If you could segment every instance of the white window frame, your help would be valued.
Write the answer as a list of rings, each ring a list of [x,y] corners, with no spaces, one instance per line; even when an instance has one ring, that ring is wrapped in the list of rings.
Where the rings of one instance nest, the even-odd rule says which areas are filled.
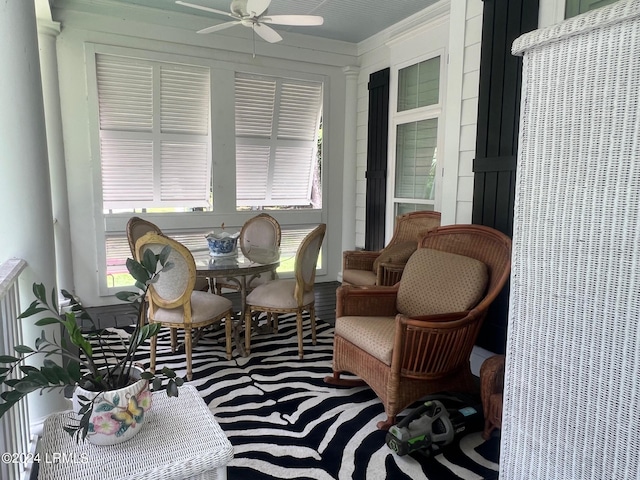
[[[446,48],[442,47],[394,65],[391,68],[390,88],[389,133],[387,188],[386,232],[392,232],[394,227],[396,212],[396,204],[405,203],[421,205],[440,212],[442,199],[445,126],[444,117],[445,110],[447,57]],[[437,118],[437,142],[435,188],[434,200],[402,198],[395,196],[395,183],[397,158],[396,154],[397,142],[397,129],[399,125]],[[440,57],[439,80],[439,100],[437,104],[402,111],[398,112],[399,71],[405,68],[436,57]]]
[[[138,126],[104,128],[100,122],[99,134],[101,147],[100,162],[102,173],[107,169],[117,178],[120,164],[131,156],[143,158],[145,154],[149,156],[145,165],[140,165],[141,169],[152,169],[152,178],[148,180],[145,198],[137,198],[131,197],[118,199],[116,195],[107,200],[103,191],[103,205],[106,210],[141,208],[190,207],[201,207],[210,208],[211,172],[211,105],[208,101],[205,123],[187,128],[183,133],[174,128],[163,131],[165,119],[176,124],[185,117],[186,109],[176,112],[172,105],[167,116],[162,108],[171,102],[172,92],[165,96],[161,79],[164,72],[178,71],[180,75],[191,73],[201,76],[199,80],[206,82],[208,97],[211,93],[211,77],[210,68],[205,66],[138,58],[131,56],[117,55],[106,53],[96,53],[95,61],[96,69],[99,63],[106,65],[120,62],[124,65],[134,63],[150,71],[151,77],[146,79],[151,85],[148,114],[150,125],[144,129]],[[111,140],[118,149],[122,141],[128,141],[133,145],[148,144],[148,151],[137,150],[132,153],[125,152],[122,158],[120,152],[114,154],[108,165],[103,157],[103,149],[107,148]],[[165,168],[185,176],[181,179],[190,186],[182,192],[172,189],[172,176],[165,182]],[[185,158],[192,158],[197,161],[194,169],[180,169],[180,161]],[[110,115],[106,109],[105,117],[114,119],[114,123],[120,123],[122,117],[118,115]],[[105,80],[106,84],[121,75],[121,71],[117,71]],[[186,191],[194,191],[191,198],[184,196]],[[197,116],[192,114],[190,120],[195,120]],[[106,92],[106,98],[113,92]],[[96,83],[100,80],[96,73]],[[140,171],[140,176],[144,178],[144,173]],[[138,100],[132,96],[131,101]]]

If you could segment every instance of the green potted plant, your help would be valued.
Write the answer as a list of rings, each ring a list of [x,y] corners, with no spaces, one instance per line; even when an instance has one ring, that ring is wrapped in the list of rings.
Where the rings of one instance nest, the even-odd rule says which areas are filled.
[[[167,261],[171,249],[167,246],[158,255],[147,249],[141,262],[127,258],[126,266],[136,282],[137,292],[119,292],[116,297],[137,306],[138,321],[131,335],[116,348],[104,339],[102,330],[97,330],[89,314],[75,298],[63,289],[62,295],[70,301],[70,307],[66,313],[59,313],[54,289],[49,303],[45,287],[41,284],[33,284],[34,302],[17,318],[21,319],[45,312],[49,314],[34,323],[39,326],[60,324],[66,334],[61,339],[49,338],[43,330],[33,348],[25,345],[15,346],[16,356],[0,355],[0,383],[8,387],[0,396],[0,418],[30,392],[75,386],[73,403],[77,416],[64,428],[71,435],[95,444],[115,444],[126,440],[139,431],[146,410],[150,407],[151,397],[148,386],[151,382],[155,391],[164,388],[168,396],[178,396],[178,388],[184,381],[166,367],[158,374],[144,372],[135,365],[135,355],[139,347],[159,332],[160,324],[144,324],[147,290],[163,271],[169,270],[174,265]],[[26,365],[23,360],[36,355],[45,355],[44,364],[40,367]],[[56,353],[65,360],[64,367],[47,357]],[[87,322],[93,327],[83,333],[79,322]]]

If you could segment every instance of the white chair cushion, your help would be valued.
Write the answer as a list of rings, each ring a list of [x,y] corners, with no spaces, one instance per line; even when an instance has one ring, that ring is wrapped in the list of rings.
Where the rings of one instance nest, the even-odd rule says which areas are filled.
[[[405,267],[399,287],[397,298],[397,310],[409,317],[464,311],[471,309],[481,300],[487,286],[489,278],[487,268],[485,264],[473,258],[432,249],[420,248],[411,257]]]
[[[395,317],[357,316],[347,316],[336,319],[335,334],[347,340],[386,364],[391,365],[392,354],[395,334]]]
[[[226,298],[206,292],[198,291],[193,291],[191,297],[192,319],[192,324],[196,324],[205,322],[223,314],[227,311],[232,308],[232,302]],[[156,312],[154,320],[157,322],[168,323],[180,323],[184,322],[184,311],[182,307],[172,309],[164,309],[160,308]]]
[[[375,285],[376,281],[376,273],[369,270],[345,269],[343,272],[343,283],[346,283],[354,285]]]
[[[275,280],[259,286],[252,291],[246,298],[247,304],[265,307],[284,309],[294,309],[298,307],[294,294],[296,284],[295,279],[285,279],[283,280]],[[314,301],[314,292],[310,291],[305,293],[303,297],[303,304],[308,305]]]

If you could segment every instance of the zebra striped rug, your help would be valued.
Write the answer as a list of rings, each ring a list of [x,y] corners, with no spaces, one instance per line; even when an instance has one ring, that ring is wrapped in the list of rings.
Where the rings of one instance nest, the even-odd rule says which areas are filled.
[[[224,350],[224,330],[220,329],[207,332],[193,350],[193,384],[199,391],[234,446],[235,457],[229,466],[228,478],[260,480],[287,479],[419,479],[442,480],[456,479],[477,480],[497,478],[498,444],[497,438],[484,443],[479,432],[470,433],[435,457],[427,458],[417,454],[399,457],[385,445],[385,433],[376,429],[376,423],[385,418],[382,403],[368,387],[349,388],[326,385],[322,379],[331,372],[333,326],[321,321],[317,325],[317,346],[311,345],[309,319],[305,322],[305,360],[298,360],[295,316],[282,316],[278,334],[253,335],[251,356],[244,358],[234,352],[233,360],[227,361]],[[183,349],[172,355],[169,346],[168,330],[162,330],[158,342],[158,369],[168,365],[180,375],[186,375]],[[138,359],[148,366],[148,355],[144,351]]]

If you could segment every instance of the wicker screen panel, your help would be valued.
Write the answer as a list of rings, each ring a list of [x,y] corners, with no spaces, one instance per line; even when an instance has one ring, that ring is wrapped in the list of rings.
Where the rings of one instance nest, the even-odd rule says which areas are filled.
[[[514,219],[513,258],[505,383],[500,479],[640,479],[640,237],[640,0],[617,3],[519,38],[512,47],[515,53],[524,55],[521,125]]]

